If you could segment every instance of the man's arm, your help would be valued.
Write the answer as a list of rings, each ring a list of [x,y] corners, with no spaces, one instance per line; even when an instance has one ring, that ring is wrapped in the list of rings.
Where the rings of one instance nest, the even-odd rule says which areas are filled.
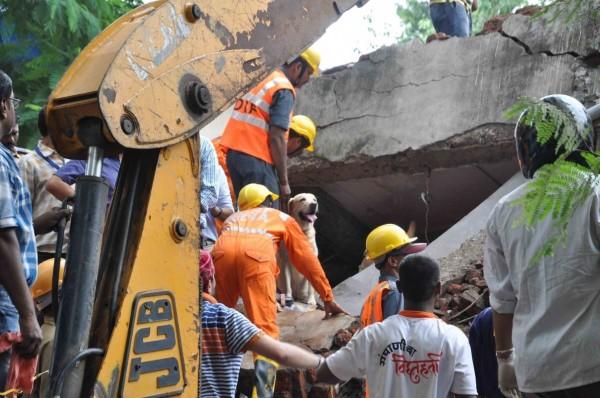
[[[322,361],[324,362],[318,367],[316,376],[318,381],[323,383],[330,384],[337,384],[344,381],[339,379],[332,373],[327,364],[326,361]]]
[[[74,187],[65,183],[62,179],[55,175],[53,175],[50,179],[46,185],[46,190],[59,200],[63,200],[66,198],[75,196],[75,191]]]
[[[40,235],[48,233],[54,230],[57,225],[63,218],[68,219],[71,215],[72,211],[69,207],[64,209],[57,207],[55,207],[37,217],[33,221],[34,231],[36,235]]]
[[[0,231],[0,258],[2,258],[2,265],[0,268],[0,283],[6,290],[17,310],[19,314],[19,320],[21,332],[23,340],[16,347],[21,354],[26,357],[32,357],[38,354],[42,338],[41,330],[37,321],[34,308],[33,300],[31,296],[23,273],[21,261],[21,255],[15,229],[13,228],[2,228]]]
[[[348,380],[354,377],[364,377],[367,371],[367,360],[370,347],[368,345],[367,332],[370,326],[354,335],[348,344],[330,356],[318,367],[316,376],[317,382],[321,382],[329,384],[336,384],[342,381]]]
[[[473,0],[471,6],[471,11],[475,12],[478,8],[478,0]]]
[[[499,216],[495,207],[487,226],[487,232],[486,245],[484,253],[484,275],[490,291],[490,304],[493,310],[493,326],[495,334],[496,352],[498,363],[498,385],[501,392],[506,396],[512,396],[517,393],[517,383],[513,361],[512,336],[512,328],[513,314],[517,301],[511,278],[511,270],[507,261],[494,219]]]
[[[503,314],[496,312],[498,311],[493,310],[493,325],[496,348],[497,351],[504,351],[512,349],[513,346],[512,341],[513,314]]]
[[[269,128],[269,142],[271,154],[273,159],[279,180],[280,200],[281,208],[287,212],[287,201],[291,194],[287,173],[287,145],[285,139],[286,130],[276,126],[272,125]]]
[[[304,369],[311,368],[316,368],[321,361],[320,357],[308,351],[291,344],[280,342],[263,333],[251,341],[246,345],[245,350],[251,351],[257,354],[262,355],[275,361],[285,366]]]
[[[220,165],[217,165],[218,196],[216,206],[210,209],[212,216],[224,222],[234,211],[233,205],[229,188],[227,178],[223,169]]]
[[[216,152],[212,143],[207,137],[200,135],[200,149],[201,177],[200,201],[203,208],[209,210],[213,208],[217,203],[217,168],[218,162]]]
[[[273,101],[269,110],[270,117],[269,136],[269,143],[271,153],[279,179],[280,199],[281,208],[287,212],[287,203],[291,194],[291,190],[289,184],[287,170],[287,144],[285,139],[285,135],[290,126],[290,118],[295,102],[294,94],[289,90],[283,89],[276,92],[273,97]]]

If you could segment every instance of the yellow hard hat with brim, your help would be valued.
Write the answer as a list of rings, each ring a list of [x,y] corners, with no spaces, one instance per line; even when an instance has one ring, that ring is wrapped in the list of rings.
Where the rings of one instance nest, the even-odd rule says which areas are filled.
[[[314,47],[309,47],[300,54],[300,58],[301,58],[312,68],[314,76],[319,76],[319,67],[321,59],[320,53],[313,48]]]
[[[241,211],[250,209],[258,207],[261,204],[270,196],[272,201],[276,201],[280,196],[272,192],[265,186],[260,184],[252,183],[243,187],[240,191],[238,197],[238,206]]]
[[[375,261],[381,257],[386,255],[398,249],[403,254],[407,255],[419,252],[425,249],[426,243],[412,243],[419,239],[416,237],[411,238],[402,228],[394,224],[386,224],[378,227],[371,231],[367,237],[366,242],[367,257],[371,260]]]
[[[314,152],[314,142],[316,138],[317,131],[316,126],[312,120],[308,116],[302,115],[296,115],[292,117],[290,125],[290,130],[294,131],[298,134],[304,137],[308,140],[309,144],[305,149],[310,152]]]

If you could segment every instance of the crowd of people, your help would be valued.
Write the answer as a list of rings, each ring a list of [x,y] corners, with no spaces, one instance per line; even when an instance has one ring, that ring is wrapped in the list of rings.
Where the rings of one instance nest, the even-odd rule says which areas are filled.
[[[291,193],[287,171],[287,158],[314,150],[317,128],[308,116],[293,114],[297,91],[318,73],[320,56],[312,47],[274,71],[236,102],[222,136],[213,141],[200,134],[201,173],[198,222],[201,232],[199,269],[202,282],[202,342],[201,397],[232,397],[235,393],[243,351],[254,353],[255,376],[252,397],[273,397],[278,366],[316,369],[316,381],[333,384],[357,377],[366,377],[366,395],[373,397],[520,397],[600,397],[600,344],[594,332],[600,327],[600,270],[597,265],[600,252],[598,187],[573,215],[569,233],[572,238],[534,268],[528,262],[553,227],[549,220],[533,228],[513,228],[520,214],[512,202],[525,194],[527,183],[500,200],[488,219],[485,267],[491,305],[474,320],[469,338],[461,330],[438,319],[433,310],[435,299],[442,289],[438,262],[421,253],[426,245],[394,223],[374,228],[366,238],[366,255],[380,273],[379,281],[366,298],[360,316],[361,328],[346,346],[327,358],[278,340],[276,277],[278,273],[278,250],[285,248],[292,263],[310,282],[321,299],[325,319],[342,314],[318,257],[297,222],[286,212]],[[40,324],[51,325],[49,265],[53,258],[63,256],[69,241],[66,235],[63,247],[57,247],[56,225],[70,217],[70,202],[75,193],[73,185],[86,168],[83,161],[63,159],[56,151],[46,128],[45,109],[40,112],[38,126],[41,137],[34,150],[23,156],[15,152],[19,98],[15,97],[10,77],[0,70],[0,338],[7,349],[0,353],[0,386],[9,378],[11,356],[27,359],[37,356],[42,346],[47,347],[52,326],[43,333]],[[518,123],[515,135],[521,168],[526,178],[534,178],[539,167],[556,161],[561,151],[553,140],[540,145],[535,128]],[[593,146],[596,138],[581,103],[556,95],[544,100],[574,117],[581,131],[582,145]],[[103,176],[111,187],[106,204],[110,205],[121,163],[119,157],[104,159]],[[437,13],[457,12],[456,7],[476,9],[477,1],[431,1],[432,20]],[[241,298],[245,315],[235,310]]]

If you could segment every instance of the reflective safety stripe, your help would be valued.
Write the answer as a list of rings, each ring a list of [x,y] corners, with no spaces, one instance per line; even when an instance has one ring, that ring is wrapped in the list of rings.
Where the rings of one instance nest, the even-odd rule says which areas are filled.
[[[269,113],[270,109],[270,107],[262,98],[252,94],[253,93],[246,93],[242,98],[252,103],[258,107],[262,110],[267,113]]]
[[[233,225],[225,225],[223,229],[223,233],[228,232],[237,233],[241,233],[253,235],[257,235],[264,236],[271,238],[275,237],[264,229],[258,228],[252,228],[244,227]]]
[[[265,84],[261,90],[256,94],[258,97],[262,98],[266,92],[278,84],[285,84],[289,82],[288,78],[284,78],[276,77]]]
[[[239,112],[234,110],[231,116],[232,119],[247,123],[259,128],[267,132],[268,132],[269,127],[266,121],[262,119],[256,117],[249,114]]]

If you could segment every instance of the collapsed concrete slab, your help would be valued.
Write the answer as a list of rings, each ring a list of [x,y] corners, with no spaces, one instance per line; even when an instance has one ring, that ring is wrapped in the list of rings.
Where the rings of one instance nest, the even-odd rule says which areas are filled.
[[[309,115],[316,121],[319,130],[315,153],[291,161],[290,177],[294,191],[322,192],[328,208],[342,207],[341,212],[322,214],[317,225],[317,237],[321,253],[327,253],[325,268],[337,283],[343,276],[350,276],[361,259],[366,233],[379,224],[392,222],[405,226],[416,220],[420,239],[431,241],[457,222],[509,179],[518,169],[514,156],[513,123],[502,118],[503,112],[521,96],[539,97],[555,93],[573,95],[589,106],[600,98],[600,72],[591,61],[600,48],[596,26],[600,25],[599,13],[585,13],[582,17],[566,23],[560,20],[551,24],[543,19],[517,15],[508,17],[501,26],[501,31],[464,39],[458,38],[424,44],[417,40],[408,44],[383,48],[363,57],[357,63],[326,72],[299,91],[297,113]],[[352,237],[340,232],[337,213],[348,214],[352,224],[361,225],[360,231]]]

